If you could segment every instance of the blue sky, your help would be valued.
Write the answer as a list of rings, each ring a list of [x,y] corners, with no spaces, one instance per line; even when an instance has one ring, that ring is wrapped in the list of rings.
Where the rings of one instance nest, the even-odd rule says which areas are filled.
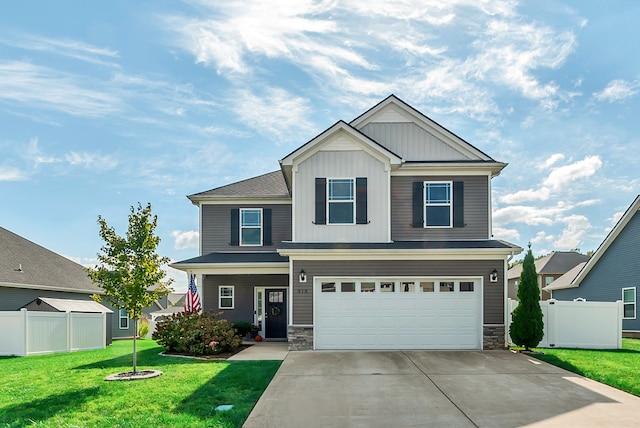
[[[393,93],[508,167],[493,182],[494,237],[522,245],[531,242],[534,255],[576,248],[594,250],[640,191],[640,42],[640,2],[560,1],[530,2],[492,0],[412,1],[257,1],[225,2],[198,0],[182,2],[113,0],[108,2],[50,1],[3,2],[0,7],[0,226],[83,264],[92,264],[102,244],[98,235],[97,216],[101,215],[123,235],[130,206],[150,202],[159,219],[160,253],[176,261],[197,255],[198,209],[184,196],[278,169],[278,160],[340,119],[349,121]],[[171,271],[176,290],[186,290],[186,274]]]

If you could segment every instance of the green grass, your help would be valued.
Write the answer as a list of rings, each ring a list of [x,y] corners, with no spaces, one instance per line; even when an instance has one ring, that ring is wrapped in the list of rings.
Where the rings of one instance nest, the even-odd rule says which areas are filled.
[[[546,362],[635,395],[640,397],[640,339],[622,339],[622,349],[614,350],[553,349],[553,348],[536,349],[545,354],[532,354],[532,356]]]
[[[0,358],[0,427],[138,427],[142,426],[165,427],[240,427],[280,366],[281,361],[204,361],[175,357],[166,357],[157,355],[164,349],[148,339],[138,342],[138,370],[154,369],[163,371],[163,376],[146,380],[107,382],[103,379],[110,374],[132,371],[132,341],[117,341],[103,350],[14,358]],[[234,408],[229,411],[215,413],[214,408],[223,404],[233,404]]]

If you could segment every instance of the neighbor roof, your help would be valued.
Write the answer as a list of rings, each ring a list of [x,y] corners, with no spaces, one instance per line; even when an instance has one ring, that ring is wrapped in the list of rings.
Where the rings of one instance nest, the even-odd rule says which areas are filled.
[[[44,303],[61,312],[70,312],[93,313],[113,313],[113,311],[93,300],[85,300],[63,299],[43,297],[40,297],[22,307],[26,307],[35,301],[37,305]]]
[[[255,177],[226,185],[202,192],[187,196],[194,203],[200,201],[210,199],[245,198],[290,198],[288,189],[283,176],[282,172],[278,170]]]
[[[552,283],[542,289],[546,291],[551,291],[557,289],[569,288],[578,287],[572,284],[574,280],[582,269],[583,269],[587,262],[581,262],[563,275],[554,280]]]
[[[545,274],[564,274],[578,264],[589,260],[588,256],[573,251],[565,252],[557,251],[547,255],[535,261],[535,267],[538,275]],[[522,270],[522,262],[508,270],[508,279],[514,279],[520,277]]]
[[[599,260],[631,220],[640,210],[640,195],[638,195],[600,245],[589,260],[575,276],[570,283],[558,284],[555,281],[546,288],[545,289],[549,291],[565,288],[572,288],[579,287],[581,282],[598,262]]]
[[[77,263],[26,239],[4,228],[0,227],[0,281],[0,286],[86,293],[95,293],[102,294],[103,290],[98,286],[92,283],[84,267]]]

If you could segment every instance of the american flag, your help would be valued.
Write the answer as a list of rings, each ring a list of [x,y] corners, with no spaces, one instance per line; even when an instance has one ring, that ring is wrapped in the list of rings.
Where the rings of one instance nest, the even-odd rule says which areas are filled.
[[[199,296],[197,290],[195,282],[195,275],[191,274],[189,276],[189,285],[188,290],[186,294],[184,306],[184,312],[199,312],[201,309],[201,304]]]

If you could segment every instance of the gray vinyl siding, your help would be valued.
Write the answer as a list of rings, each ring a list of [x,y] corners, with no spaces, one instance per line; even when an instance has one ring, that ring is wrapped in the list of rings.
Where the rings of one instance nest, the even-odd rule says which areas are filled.
[[[397,241],[453,240],[489,239],[489,185],[487,176],[391,176],[391,228],[392,240]],[[412,215],[412,183],[424,181],[446,181],[464,181],[464,227],[443,229],[412,227],[413,220]]]
[[[281,241],[291,241],[291,205],[285,204],[262,205],[250,204],[228,205],[220,205],[206,204],[202,206],[202,224],[201,228],[202,238],[202,247],[201,254],[206,254],[217,251],[275,251]],[[230,245],[231,232],[230,215],[231,210],[240,208],[260,208],[272,210],[272,245],[268,246],[234,246]]]
[[[586,276],[578,288],[573,288],[553,291],[553,297],[558,300],[572,300],[579,297],[584,298],[588,301],[612,301],[622,300],[622,288],[636,287],[636,320],[623,320],[623,330],[630,331],[640,331],[640,309],[639,305],[640,283],[640,245],[640,213],[636,212],[633,217]]]
[[[413,123],[370,123],[361,128],[360,131],[407,161],[434,161],[469,160],[469,158],[456,150],[433,135]]]
[[[288,289],[289,285],[288,275],[206,275],[203,279],[202,303],[204,312],[223,312],[221,318],[234,322],[241,321],[254,322],[254,287],[280,287]],[[218,304],[219,286],[234,286],[234,309],[219,309]]]
[[[503,285],[504,277],[504,259],[495,260],[397,260],[345,261],[337,260],[315,261],[298,260],[294,261],[293,268],[294,273],[304,270],[307,275],[307,283],[299,283],[297,275],[293,277],[293,324],[308,325],[313,324],[313,276],[379,277],[418,276],[475,276],[484,278],[483,302],[484,324],[504,324],[504,289]],[[489,274],[493,269],[497,269],[499,273],[498,283],[489,283]]]
[[[360,151],[320,151],[301,163],[298,170],[294,175],[295,225],[296,230],[295,237],[296,242],[388,242],[388,199],[389,195],[388,174],[383,163],[366,152]],[[329,178],[346,178],[367,177],[367,214],[368,224],[348,225],[322,225],[314,224],[315,214],[315,179],[320,177]]]

